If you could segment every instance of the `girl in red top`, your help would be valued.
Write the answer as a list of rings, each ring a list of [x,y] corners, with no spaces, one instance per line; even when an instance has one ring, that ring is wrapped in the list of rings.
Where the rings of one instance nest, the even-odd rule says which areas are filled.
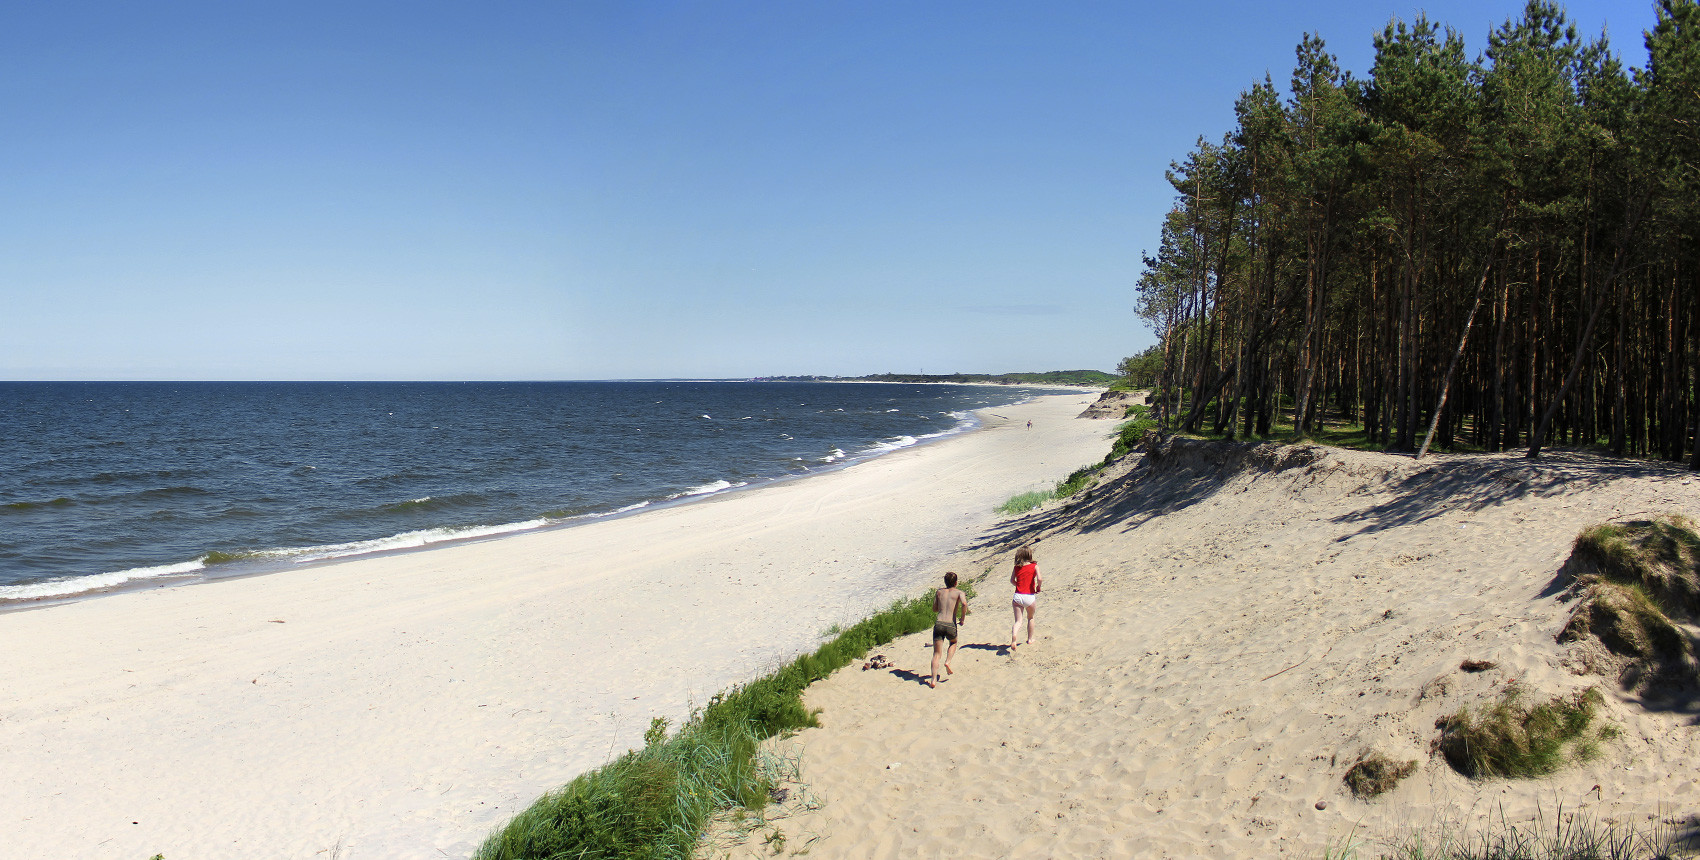
[[[1022,622],[1025,617],[1027,630],[1026,644],[1033,644],[1035,637],[1035,624],[1034,619],[1037,595],[1041,590],[1042,580],[1031,550],[1026,546],[1016,551],[1010,582],[1016,589],[1011,603],[1014,614],[1011,636],[1011,651],[1017,646]]]

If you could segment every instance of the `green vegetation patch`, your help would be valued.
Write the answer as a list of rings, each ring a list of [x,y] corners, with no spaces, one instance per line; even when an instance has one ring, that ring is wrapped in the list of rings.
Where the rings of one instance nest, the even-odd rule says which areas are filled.
[[[1344,780],[1355,796],[1361,799],[1369,799],[1394,788],[1398,782],[1415,772],[1418,766],[1417,760],[1397,762],[1378,754],[1373,754],[1357,761],[1345,774]]]
[[[1573,553],[1594,563],[1604,578],[1610,581],[1640,587],[1666,614],[1692,618],[1700,615],[1700,534],[1694,521],[1682,515],[1673,514],[1646,521],[1595,525],[1581,532],[1575,541]]]
[[[1118,425],[1117,432],[1110,451],[1102,462],[1108,464],[1134,451],[1149,433],[1158,429],[1158,422],[1148,417],[1148,411]],[[1142,409],[1146,407],[1129,407],[1130,415],[1135,408]]]
[[[1672,817],[1649,827],[1603,822],[1582,811],[1567,810],[1561,803],[1553,820],[1539,813],[1533,821],[1511,821],[1502,810],[1481,829],[1459,822],[1442,823],[1405,836],[1390,845],[1391,851],[1379,855],[1386,860],[1670,860],[1694,848],[1694,818],[1684,821]]]
[[[805,654],[773,673],[714,697],[670,738],[664,721],[657,719],[645,736],[646,744],[540,798],[488,838],[473,856],[475,860],[599,860],[603,858],[688,858],[714,811],[738,807],[757,811],[765,805],[771,785],[769,770],[759,765],[758,742],[783,732],[818,725],[816,714],[804,707],[800,694],[811,683],[864,656],[872,648],[930,627],[934,619],[930,595],[902,601],[850,627],[812,654]],[[971,585],[961,586],[972,596]]]
[[[1656,601],[1641,586],[1607,581],[1598,581],[1591,584],[1558,638],[1561,644],[1594,636],[1613,653],[1643,661],[1656,661],[1674,658],[1680,660],[1689,650],[1687,639],[1661,610]]]
[[[1608,651],[1623,659],[1619,681],[1632,688],[1647,688],[1668,682],[1680,685],[1700,680],[1700,666],[1695,659],[1693,641],[1672,619],[1693,619],[1700,614],[1700,537],[1692,520],[1680,515],[1666,515],[1650,521],[1599,524],[1582,531],[1575,541],[1572,558],[1586,563],[1589,569],[1574,583],[1581,597],[1557,640],[1563,644],[1593,638]]]
[[[1039,372],[1018,372],[998,374],[968,373],[936,374],[910,374],[888,373],[849,378],[858,381],[909,383],[993,383],[1009,385],[1059,385],[1105,387],[1112,385],[1120,379],[1117,375],[1095,370],[1066,370]],[[778,379],[790,379],[796,377],[774,377]]]
[[[1036,508],[1055,497],[1052,490],[1039,490],[1021,493],[1014,496],[996,508],[996,512],[1006,515],[1013,515],[1027,512]]]
[[[1079,468],[1057,484],[1053,492],[1055,498],[1067,498],[1082,490],[1104,467],[1105,463],[1098,463]]]
[[[1559,697],[1534,705],[1525,705],[1523,689],[1512,683],[1496,702],[1476,710],[1464,709],[1438,723],[1443,732],[1436,745],[1456,771],[1470,777],[1540,777],[1554,772],[1571,760],[1587,761],[1598,755],[1597,741],[1616,736],[1617,730],[1609,725],[1595,728],[1596,712],[1604,697],[1592,687],[1569,697]]]

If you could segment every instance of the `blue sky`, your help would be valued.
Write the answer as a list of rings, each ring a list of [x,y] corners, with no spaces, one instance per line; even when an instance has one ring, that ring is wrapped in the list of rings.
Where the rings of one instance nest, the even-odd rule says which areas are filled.
[[[12,4],[0,24],[0,379],[587,379],[1109,368],[1154,340],[1132,312],[1134,280],[1172,196],[1162,171],[1198,138],[1228,131],[1235,96],[1268,73],[1284,83],[1303,32],[1318,32],[1350,71],[1367,74],[1373,33],[1420,10],[1459,29],[1475,55],[1492,26],[1521,13],[1521,2],[1007,3],[735,2]],[[1644,65],[1640,31],[1654,22],[1651,0],[1567,4],[1584,35],[1606,30],[1629,64]]]

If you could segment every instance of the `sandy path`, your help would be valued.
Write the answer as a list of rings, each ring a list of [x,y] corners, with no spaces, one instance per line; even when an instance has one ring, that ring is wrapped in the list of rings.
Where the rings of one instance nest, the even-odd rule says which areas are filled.
[[[490,830],[539,794],[638,742],[652,715],[677,719],[709,696],[817,643],[825,627],[853,620],[931,580],[943,554],[978,536],[996,519],[990,508],[1014,493],[1045,486],[1106,451],[1110,422],[1073,419],[1095,395],[1072,393],[991,411],[979,432],[891,454],[843,471],[593,525],[232,581],[124,594],[0,617],[0,762],[0,857],[147,858],[360,858],[465,857]]]
[[[1617,464],[1556,451],[1536,467],[1510,455],[1417,471],[1406,457],[1337,451],[1306,468],[1215,472],[1209,463],[1081,505],[1069,514],[1052,509],[1032,517],[1046,589],[1040,600],[1041,642],[1009,657],[1008,554],[985,557],[974,570],[996,561],[965,635],[956,675],[932,692],[912,679],[928,670],[930,634],[907,637],[886,648],[893,672],[845,670],[809,689],[807,702],[822,709],[823,726],[777,744],[799,755],[804,791],[820,808],[791,803],[773,812],[780,820],[740,845],[723,832],[710,856],[769,856],[772,829],[786,834],[785,849],[824,857],[1203,858],[1319,857],[1354,840],[1373,858],[1378,840],[1447,821],[1472,829],[1501,814],[1516,822],[1564,810],[1646,828],[1700,814],[1700,703],[1646,706],[1602,678],[1572,674],[1554,637],[1570,611],[1551,587],[1578,530],[1603,520],[1668,511],[1700,514],[1700,476],[1659,465]],[[1466,780],[1428,752],[1436,718],[1497,693],[1513,677],[1548,696],[1596,684],[1608,695],[1606,716],[1624,730],[1600,759],[1540,780]],[[1352,798],[1341,777],[1369,750],[1421,763],[1417,775],[1372,802]],[[1499,668],[1475,675],[1459,671],[1464,658],[1495,660]]]

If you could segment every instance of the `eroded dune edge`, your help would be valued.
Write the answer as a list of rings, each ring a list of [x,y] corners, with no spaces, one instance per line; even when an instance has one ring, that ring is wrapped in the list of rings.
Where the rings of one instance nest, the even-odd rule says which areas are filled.
[[[914,680],[929,670],[930,633],[907,636],[882,649],[891,669],[840,671],[806,691],[824,726],[769,744],[797,769],[784,803],[716,827],[701,856],[960,857],[1319,857],[1348,848],[1372,857],[1415,839],[1472,838],[1506,828],[1625,828],[1662,840],[1693,843],[1700,806],[1700,702],[1691,683],[1641,684],[1587,638],[1559,641],[1577,605],[1575,537],[1590,525],[1700,512],[1700,476],[1668,466],[1557,450],[1532,463],[1515,454],[1409,457],[1320,447],[1153,439],[1147,451],[1121,459],[1082,495],[1003,523],[948,564],[983,578],[954,676],[934,692]],[[1591,761],[1572,753],[1555,773],[1536,779],[1466,778],[1440,752],[1438,721],[1499,703],[1514,688],[1523,702],[1572,701],[1598,690]],[[1038,644],[1009,653],[1008,562],[1014,546],[1033,544],[1045,577]],[[1357,797],[1344,777],[1363,760],[1415,764],[1379,797]],[[1692,647],[1697,632],[1690,619],[1677,625]]]

